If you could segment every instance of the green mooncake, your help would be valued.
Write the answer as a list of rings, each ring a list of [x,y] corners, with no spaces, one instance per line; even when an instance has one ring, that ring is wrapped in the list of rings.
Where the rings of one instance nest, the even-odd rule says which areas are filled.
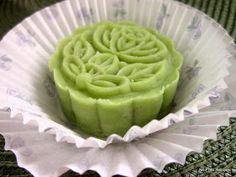
[[[131,22],[125,21],[114,23],[108,21],[92,25],[79,28],[73,32],[73,34],[63,39],[59,42],[56,50],[49,62],[49,68],[52,73],[63,111],[68,120],[82,130],[95,136],[107,136],[114,133],[124,135],[131,126],[136,125],[143,126],[153,119],[159,119],[168,112],[175,93],[179,78],[179,74],[183,61],[181,54],[175,50],[173,43],[169,38],[158,33],[155,29],[145,28]]]

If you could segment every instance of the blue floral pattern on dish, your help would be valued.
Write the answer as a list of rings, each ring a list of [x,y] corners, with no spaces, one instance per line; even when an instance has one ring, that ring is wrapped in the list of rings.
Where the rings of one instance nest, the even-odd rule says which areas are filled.
[[[196,119],[192,118],[190,119],[188,119],[188,124],[191,125],[195,125],[196,123]]]
[[[176,121],[172,119],[169,120],[169,125],[172,125],[176,123]]]
[[[156,23],[156,27],[157,29],[161,29],[162,26],[165,19],[166,18],[170,16],[167,12],[167,8],[166,4],[162,4],[161,9],[157,18]]]
[[[58,11],[55,6],[53,6],[49,8],[49,11],[45,10],[42,12],[47,19],[50,20],[56,19],[59,15]]]
[[[193,126],[191,127],[184,127],[182,131],[184,134],[188,134],[189,135],[193,134],[195,130],[198,130],[198,127],[197,126]]]
[[[189,115],[193,114],[193,112],[189,110],[184,110],[184,115]]]
[[[236,110],[236,99],[230,92],[226,91],[222,93],[221,92],[220,96],[213,98],[210,99],[211,103],[212,108],[213,107],[216,107],[220,109],[218,110]]]
[[[124,8],[124,0],[115,0],[117,1],[113,2],[113,4],[112,4],[114,8],[114,15],[113,13],[114,17],[115,18],[121,17],[119,18],[124,19],[126,15],[126,10]]]
[[[187,27],[188,31],[192,33],[192,38],[193,40],[197,40],[201,37],[202,33],[201,28],[201,18],[197,15],[195,15],[192,19],[192,20],[189,26]]]
[[[6,71],[10,70],[12,62],[12,59],[10,58],[6,55],[0,55],[0,69]]]
[[[230,59],[231,58],[235,60],[236,60],[236,45],[231,45],[226,49],[229,53],[230,55]]]
[[[9,107],[5,107],[5,108],[0,109],[0,111],[8,113],[12,112],[11,111],[11,109]]]
[[[88,9],[83,7],[77,12],[77,16],[80,21],[81,21],[83,17],[85,23],[88,23],[92,22],[92,17],[94,14],[94,12],[92,8]]]
[[[34,35],[35,37],[35,33],[29,30],[27,30],[27,34],[25,34],[21,31],[16,31],[15,33],[17,37],[16,41],[19,46],[26,46],[35,47],[36,45],[36,44],[33,40]]]
[[[32,102],[30,98],[26,95],[22,93],[21,94],[21,90],[20,92],[17,88],[8,88],[6,92],[8,95],[12,96],[21,100],[27,102],[32,105]]]
[[[56,93],[55,86],[53,81],[51,77],[47,75],[47,77],[43,82],[43,84],[46,90],[48,95],[51,97],[55,97]]]
[[[24,156],[27,157],[31,156],[33,153],[32,149],[31,149],[27,147],[26,147],[24,139],[20,137],[16,137],[11,141],[10,148],[13,149],[17,149],[21,148],[20,149],[19,153]]]
[[[205,90],[206,86],[200,83],[193,92],[192,95],[192,100],[196,98],[197,96],[198,95],[203,91]]]
[[[210,95],[209,99],[212,105],[213,104],[216,102],[218,102],[216,101],[220,98],[221,94],[219,90],[218,91],[217,87],[214,87],[210,92],[211,97]]]
[[[25,144],[24,140],[20,137],[16,137],[11,141],[10,146],[10,148],[14,148],[13,149],[17,148],[21,148],[25,146]]]
[[[188,80],[190,80],[198,75],[199,71],[203,68],[200,66],[199,65],[199,61],[196,59],[195,58],[193,65],[191,66],[187,66],[185,70],[185,74]]]

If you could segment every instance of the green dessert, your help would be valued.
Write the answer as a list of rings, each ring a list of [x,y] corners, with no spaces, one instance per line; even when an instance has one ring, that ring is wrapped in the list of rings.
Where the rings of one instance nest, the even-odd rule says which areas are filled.
[[[160,34],[156,30],[149,28],[145,28],[130,22],[124,21],[119,23],[103,22],[94,25],[78,28],[72,35],[65,38],[60,41],[55,52],[49,62],[50,71],[52,72],[64,114],[69,121],[84,131],[95,136],[107,136],[114,133],[124,135],[131,126],[136,125],[143,126],[153,119],[159,119],[169,111],[171,103],[175,94],[179,78],[179,74],[183,59],[179,52],[175,50],[173,43],[169,38]]]

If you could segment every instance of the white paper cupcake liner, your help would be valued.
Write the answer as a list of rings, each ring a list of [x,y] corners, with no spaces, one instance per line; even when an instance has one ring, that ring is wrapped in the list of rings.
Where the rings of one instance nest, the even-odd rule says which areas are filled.
[[[37,129],[37,125],[29,124],[22,126],[22,117],[18,116],[11,120],[8,112],[0,112],[0,132],[4,137],[6,141],[5,150],[11,150],[16,154],[18,165],[25,168],[36,177],[48,177],[59,176],[70,169],[81,174],[88,170],[95,170],[103,177],[109,177],[117,174],[132,177],[137,176],[144,168],[152,168],[159,172],[163,170],[166,164],[174,162],[184,164],[186,156],[190,153],[195,152],[201,152],[203,148],[203,142],[207,139],[216,139],[216,134],[217,128],[221,125],[228,125],[229,117],[236,115],[228,111],[220,111],[216,112],[209,112],[199,113],[194,116],[187,116],[185,121],[173,125],[166,129],[148,136],[138,141],[134,141],[130,143],[118,144],[112,144],[103,149],[99,148],[81,148],[79,149],[75,146],[68,143],[55,141],[54,135],[43,133],[39,133]]]
[[[117,174],[128,176],[135,176],[145,168],[149,167],[161,172],[166,164],[173,162],[184,164],[186,155],[192,151],[201,152],[204,140],[210,138],[215,139],[217,128],[221,125],[227,125],[229,117],[235,116],[236,105],[236,96],[233,91],[236,87],[236,80],[234,79],[236,62],[235,46],[225,30],[214,21],[204,14],[190,7],[175,1],[165,0],[136,1],[128,0],[89,0],[85,1],[73,0],[58,3],[36,13],[19,24],[6,35],[0,43],[0,78],[1,82],[0,91],[0,107],[9,112],[10,116],[0,116],[0,132],[6,139],[6,149],[13,150],[17,157],[18,164],[28,170],[35,176],[57,176],[69,169],[82,173],[89,169],[97,171],[101,176],[111,176]],[[175,101],[176,105],[174,112],[160,120],[154,120],[142,128],[134,126],[128,131],[124,137],[113,135],[104,140],[88,136],[81,132],[75,133],[64,125],[64,118],[58,106],[56,95],[47,65],[48,59],[54,51],[58,39],[70,33],[79,26],[107,19],[115,21],[125,19],[133,20],[142,25],[155,27],[159,29],[161,33],[166,34],[173,39],[178,49],[184,55],[185,61],[182,71],[182,76]],[[115,153],[117,158],[111,158]],[[76,146],[66,143],[75,143]],[[45,160],[51,164],[46,165]],[[46,146],[41,148],[42,143]],[[136,159],[140,159],[138,163]]]
[[[178,122],[185,119],[185,112],[193,114],[199,112],[199,109],[210,105],[209,97],[215,96],[211,94],[213,88],[219,92],[227,88],[227,84],[224,79],[229,73],[228,68],[231,64],[226,56],[229,54],[225,46],[228,42],[229,38],[225,30],[207,16],[198,11],[180,3],[173,1],[169,1],[154,0],[150,1],[114,0],[110,1],[106,0],[98,1],[90,0],[84,1],[74,0],[68,0],[49,7],[34,14],[19,24],[4,37],[0,44],[1,67],[0,108],[9,108],[11,111],[11,118],[18,114],[23,115],[23,124],[36,120],[40,132],[47,132],[55,134],[57,141],[65,141],[76,144],[78,148],[83,147],[104,147],[110,143],[119,142],[129,142],[135,139],[144,137],[152,133],[168,127],[173,122]],[[81,132],[76,133],[65,126],[64,118],[57,103],[56,95],[47,64],[51,54],[54,52],[56,44],[60,38],[71,33],[76,28],[82,25],[89,24],[104,20],[109,20],[116,21],[126,19],[134,21],[144,26],[155,27],[159,29],[161,33],[166,34],[174,40],[177,48],[184,56],[185,60],[182,72],[182,76],[175,99],[176,107],[171,114],[160,120],[153,120],[142,128],[137,126],[131,127],[124,137],[116,135],[112,135],[103,140],[86,135]]]

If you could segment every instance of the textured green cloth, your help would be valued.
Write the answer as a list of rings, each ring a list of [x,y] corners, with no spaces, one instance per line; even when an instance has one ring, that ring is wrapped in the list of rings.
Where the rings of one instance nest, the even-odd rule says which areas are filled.
[[[145,177],[172,176],[176,177],[180,176],[193,177],[198,176],[202,177],[209,176],[215,177],[216,176],[223,176],[227,177],[236,176],[236,119],[231,119],[230,126],[227,127],[223,126],[219,128],[218,135],[218,140],[216,141],[209,140],[205,142],[203,152],[199,154],[199,153],[190,154],[187,158],[186,164],[182,166],[178,164],[170,164],[165,167],[164,171],[160,174],[150,169],[145,169],[139,176]],[[44,7],[59,1],[53,0],[0,0],[0,38],[15,25],[26,17],[30,15],[34,12]],[[206,13],[220,23],[229,33],[236,40],[236,0],[179,0],[199,9]],[[4,139],[0,135],[0,176],[7,177],[28,177],[32,175],[25,170],[17,166],[15,157],[13,153],[8,151],[4,151]],[[71,177],[79,175],[69,170],[64,176]],[[88,171],[84,176],[99,176],[94,172]]]

